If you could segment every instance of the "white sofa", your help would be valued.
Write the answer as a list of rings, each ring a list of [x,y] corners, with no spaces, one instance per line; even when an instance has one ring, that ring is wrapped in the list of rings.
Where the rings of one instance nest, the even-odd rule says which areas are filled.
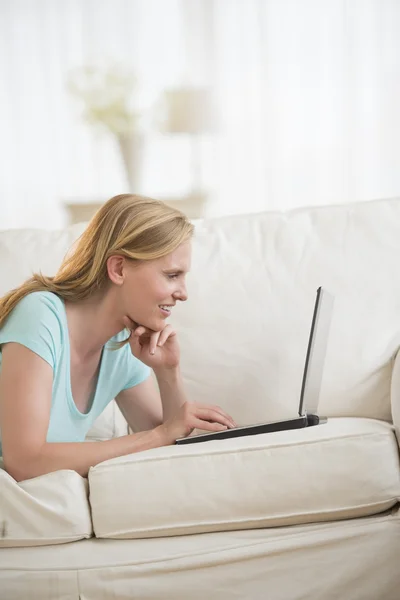
[[[173,321],[179,332],[182,351],[182,368],[188,394],[192,400],[219,403],[240,425],[295,416],[316,288],[323,284],[336,298],[320,401],[320,414],[328,416],[328,423],[313,428],[190,445],[159,448],[102,463],[91,469],[87,481],[72,471],[61,471],[17,484],[4,470],[0,470],[0,599],[79,600],[163,599],[178,600],[230,599],[263,600],[398,600],[400,596],[400,520],[399,516],[400,474],[396,424],[400,424],[400,361],[395,361],[400,342],[400,199],[197,221],[192,272],[188,280],[190,300],[177,309]],[[0,294],[20,283],[34,270],[52,273],[84,225],[76,225],[63,231],[4,231],[0,233]],[[103,439],[126,433],[127,425],[113,402],[91,430],[90,438]]]

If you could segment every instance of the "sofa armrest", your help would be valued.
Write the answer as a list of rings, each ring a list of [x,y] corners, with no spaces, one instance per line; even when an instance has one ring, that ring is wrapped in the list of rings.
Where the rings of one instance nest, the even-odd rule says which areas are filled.
[[[392,420],[395,428],[397,440],[400,446],[400,349],[396,355],[394,359],[394,363],[392,372],[391,385],[391,404]]]

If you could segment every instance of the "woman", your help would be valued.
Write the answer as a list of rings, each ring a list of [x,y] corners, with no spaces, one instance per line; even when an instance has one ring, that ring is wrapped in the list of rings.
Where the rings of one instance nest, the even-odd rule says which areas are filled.
[[[159,201],[127,194],[111,198],[96,214],[53,278],[38,274],[0,299],[0,413],[2,451],[5,469],[18,481],[61,469],[73,469],[85,477],[91,466],[111,458],[174,443],[177,438],[187,436],[196,428],[214,431],[236,426],[231,417],[218,407],[186,402],[179,370],[179,348],[176,333],[166,321],[176,303],[187,299],[185,277],[190,267],[191,241],[193,227],[183,214]],[[85,437],[93,422],[114,397],[134,433],[111,440],[84,444]],[[157,379],[159,391],[150,376],[151,368]]]

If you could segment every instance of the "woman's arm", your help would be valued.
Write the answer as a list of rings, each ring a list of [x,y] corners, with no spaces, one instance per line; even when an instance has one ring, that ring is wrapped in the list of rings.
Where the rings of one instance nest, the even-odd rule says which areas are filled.
[[[159,369],[155,372],[160,392],[163,412],[163,417],[164,421],[171,418],[187,400],[183,387],[183,383],[179,366],[179,367]]]
[[[179,368],[171,369],[158,369],[155,374],[157,379],[158,389],[152,376],[138,385],[127,389],[120,392],[116,398],[116,401],[123,415],[127,421],[132,431],[143,431],[158,426],[176,414],[178,410],[187,400],[183,389],[183,385]]]
[[[164,438],[164,431],[159,428],[102,442],[47,443],[46,439],[50,416],[53,373],[51,366],[35,353],[18,343],[7,343],[2,346],[2,365],[0,377],[0,417],[4,466],[11,476],[20,481],[58,470],[65,469],[76,470],[81,476],[86,476],[90,467],[108,459],[164,445],[168,443]]]
[[[11,476],[20,481],[51,472],[64,469],[74,470],[85,477],[91,466],[112,458],[174,443],[177,438],[186,436],[195,428],[216,431],[235,426],[231,418],[219,407],[185,402],[175,381],[167,377],[161,380],[160,386],[165,389],[162,396],[173,416],[151,430],[100,442],[55,443],[46,441],[50,417],[53,376],[52,368],[46,361],[19,343],[10,342],[2,346],[2,365],[0,377],[0,421],[1,425],[4,466]],[[173,404],[183,402],[181,406],[174,411]]]
[[[152,376],[149,376],[146,380],[134,386],[121,391],[115,398],[117,404],[132,431],[139,432],[153,428],[163,423],[163,410],[159,391]]]

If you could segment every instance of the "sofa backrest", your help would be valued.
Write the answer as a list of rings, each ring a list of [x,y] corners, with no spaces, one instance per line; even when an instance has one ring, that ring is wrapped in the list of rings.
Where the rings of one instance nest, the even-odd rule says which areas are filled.
[[[214,402],[228,408],[239,423],[246,423],[293,416],[297,406],[316,290],[320,284],[336,296],[321,392],[320,413],[329,416],[360,416],[390,420],[390,381],[393,359],[400,344],[400,279],[397,275],[400,252],[400,200],[383,200],[341,206],[323,207],[205,220],[198,224],[189,287],[189,301],[177,309],[172,321],[181,334],[182,364],[189,396],[197,401]]]
[[[383,200],[340,206],[307,208],[290,211],[212,218],[196,222],[192,268],[188,278],[189,301],[175,308],[170,322],[178,329],[182,356],[182,370],[189,399],[218,405],[227,409],[238,422],[243,424],[294,416],[296,412],[316,289],[321,285],[335,295],[335,305],[321,392],[320,413],[329,416],[360,416],[390,420],[390,381],[393,359],[400,344],[400,280],[397,276],[397,265],[400,254],[400,200]],[[36,269],[50,275],[55,272],[65,253],[84,228],[84,223],[58,231],[32,230],[0,232],[0,295],[19,284]],[[104,436],[97,430],[96,438]]]

